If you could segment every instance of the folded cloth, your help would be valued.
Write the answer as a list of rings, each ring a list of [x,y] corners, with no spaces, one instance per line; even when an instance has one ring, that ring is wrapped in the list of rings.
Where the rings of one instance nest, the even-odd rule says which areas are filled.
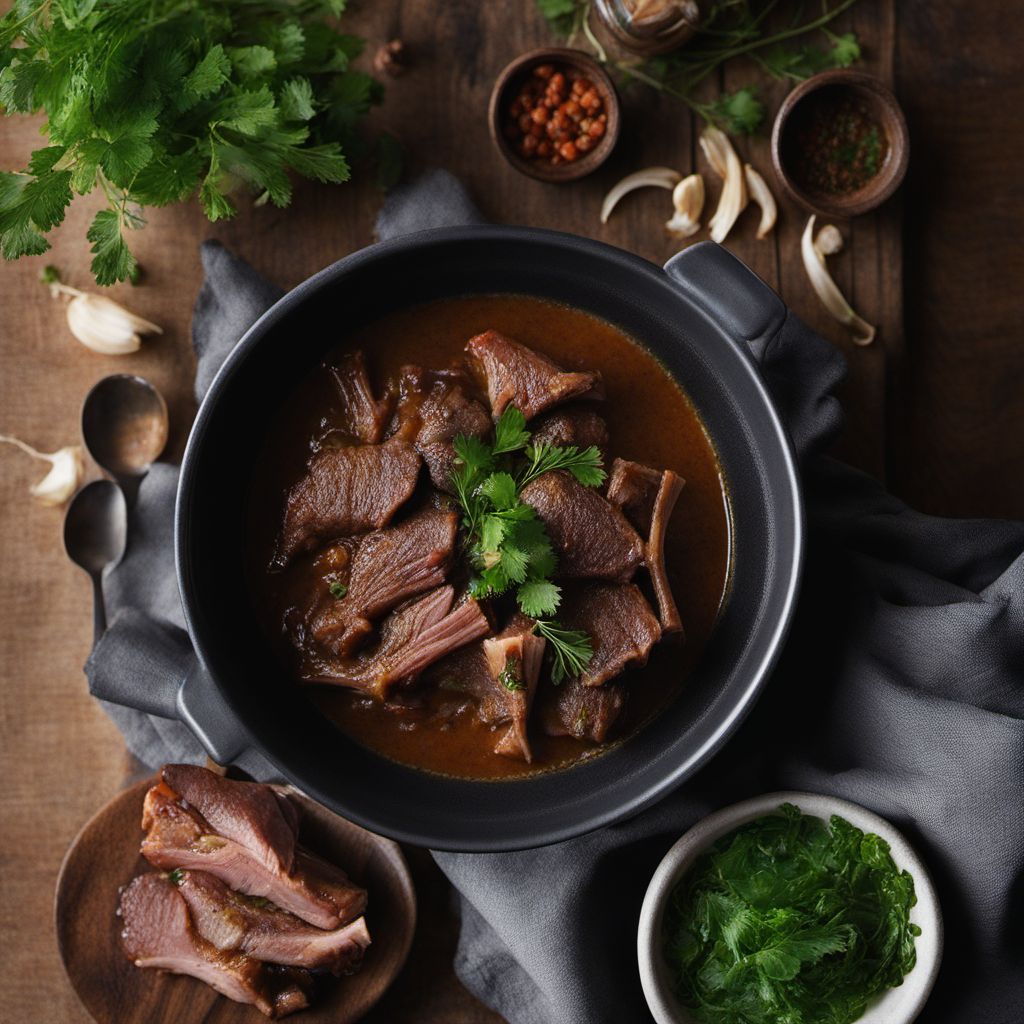
[[[634,956],[641,897],[656,863],[681,832],[718,806],[770,789],[791,788],[831,793],[865,805],[894,822],[914,841],[936,877],[947,928],[945,963],[921,1024],[1021,1024],[1024,1008],[1024,523],[944,520],[915,513],[866,476],[816,453],[837,428],[837,407],[831,392],[842,371],[839,355],[792,318],[771,349],[755,353],[802,456],[810,525],[807,570],[797,618],[779,667],[753,713],[722,753],[668,799],[630,821],[549,848],[506,854],[434,854],[460,895],[463,919],[455,969],[469,989],[513,1024],[618,1024],[647,1019]],[[171,521],[176,469],[160,464],[145,479],[133,517],[128,555],[106,581],[111,624],[86,666],[91,679],[103,673],[185,674],[192,660],[174,583]],[[193,330],[198,359],[196,389],[200,396],[243,330],[281,293],[216,243],[206,243],[202,254],[206,279],[197,302]],[[482,220],[457,182],[442,171],[392,193],[377,223],[380,236]],[[169,760],[201,761],[204,754],[183,725],[107,705],[133,753],[152,767]],[[255,759],[241,766],[259,778],[271,777],[270,765]]]

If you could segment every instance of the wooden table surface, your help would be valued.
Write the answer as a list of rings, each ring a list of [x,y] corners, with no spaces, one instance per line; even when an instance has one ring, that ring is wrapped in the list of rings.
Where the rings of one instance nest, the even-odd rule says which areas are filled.
[[[1021,336],[1024,206],[1023,78],[1016,73],[1021,42],[1012,5],[861,0],[846,19],[866,45],[863,67],[893,80],[907,112],[912,138],[911,172],[900,198],[845,229],[849,249],[834,260],[835,275],[862,314],[881,328],[874,347],[856,350],[820,309],[805,282],[796,247],[804,217],[785,205],[774,240],[753,241],[754,213],[746,214],[728,245],[784,295],[797,312],[849,355],[851,370],[844,396],[850,421],[839,451],[928,512],[965,515],[1024,515],[1024,340]],[[61,856],[81,823],[137,773],[114,727],[87,694],[81,668],[91,640],[88,582],[60,550],[61,513],[32,503],[25,490],[40,473],[28,459],[5,446],[0,451],[0,678],[0,768],[3,773],[0,925],[8,939],[0,967],[0,1020],[78,1023],[88,1019],[63,976],[53,939],[51,895]],[[165,333],[132,358],[98,357],[75,342],[37,278],[43,262],[55,262],[72,285],[89,284],[84,231],[92,206],[79,200],[49,255],[0,268],[0,427],[48,451],[77,440],[80,402],[91,383],[108,373],[129,370],[146,375],[164,391],[173,413],[169,458],[179,456],[193,412],[188,315],[200,281],[196,246],[205,237],[218,237],[283,286],[293,285],[336,258],[369,243],[381,195],[366,181],[339,187],[300,186],[292,209],[246,209],[234,222],[210,227],[194,206],[148,213],[149,225],[133,242],[146,272],[144,288],[115,290],[135,309],[164,326]],[[410,154],[409,173],[427,166],[445,166],[463,177],[484,213],[497,221],[545,226],[592,235],[662,263],[674,250],[662,229],[668,196],[654,191],[632,196],[603,229],[596,216],[604,190],[623,173],[652,163],[700,169],[693,120],[678,104],[636,87],[625,92],[625,133],[612,161],[593,178],[573,186],[546,186],[518,177],[492,151],[483,114],[490,84],[505,61],[551,37],[529,1],[485,5],[473,0],[379,0],[353,12],[348,24],[376,45],[393,36],[406,40],[416,57],[411,71],[394,83],[373,121],[399,135]],[[420,894],[420,931],[405,974],[370,1020],[390,1023],[497,1021],[461,988],[450,969],[457,929],[446,884],[427,854],[409,850]],[[0,123],[0,165],[19,168],[38,139],[36,122],[13,117]],[[768,176],[767,141],[761,137],[739,147]],[[730,89],[754,77],[750,67],[734,67],[721,76]],[[765,91],[773,110],[786,87]]]

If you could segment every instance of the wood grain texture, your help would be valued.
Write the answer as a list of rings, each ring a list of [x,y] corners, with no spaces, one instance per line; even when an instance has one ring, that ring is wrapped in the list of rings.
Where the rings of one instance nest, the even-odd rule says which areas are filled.
[[[55,900],[57,942],[70,982],[98,1024],[257,1024],[267,1020],[256,1008],[231,1001],[196,979],[133,966],[120,942],[121,919],[115,915],[121,889],[139,874],[156,870],[140,856],[142,804],[146,792],[156,779],[141,780],[108,803],[83,828],[68,851],[58,877]],[[301,809],[300,842],[338,866],[370,893],[366,915],[372,941],[358,974],[322,982],[310,1009],[302,1011],[302,1020],[312,1024],[354,1024],[378,1001],[406,961],[415,927],[416,903],[410,876],[399,846],[345,820],[286,787]]]
[[[870,469],[883,462],[890,487],[928,510],[947,513],[1024,515],[1024,296],[1024,211],[1021,46],[1018,5],[1002,0],[987,3],[860,0],[849,17],[866,36],[865,68],[894,76],[911,130],[911,167],[900,201],[908,213],[902,239],[898,203],[851,225],[852,245],[834,260],[835,273],[866,317],[883,326],[876,349],[854,350],[807,289],[794,248],[803,216],[785,207],[774,243],[754,243],[751,212],[729,242],[812,326],[845,351],[854,364],[845,392],[848,425],[842,451]],[[60,551],[60,512],[35,506],[26,496],[37,467],[11,449],[0,448],[0,765],[3,774],[0,925],[11,940],[0,963],[0,1018],[13,1024],[86,1024],[91,1019],[67,982],[57,952],[50,905],[60,859],[81,823],[137,771],[111,722],[87,695],[82,671],[91,633],[89,581]],[[0,268],[0,428],[51,450],[77,438],[79,405],[92,382],[113,371],[141,372],[162,388],[172,410],[169,458],[179,456],[193,412],[188,316],[200,280],[195,248],[203,237],[218,237],[286,287],[369,240],[381,195],[366,181],[335,188],[301,185],[291,210],[247,209],[232,223],[210,227],[194,206],[149,212],[149,226],[132,240],[147,272],[145,288],[113,291],[167,331],[131,358],[101,358],[76,343],[37,282],[40,265],[54,261],[73,284],[88,283],[85,231],[91,203],[78,200],[50,255]],[[661,226],[669,213],[666,194],[652,190],[628,198],[605,229],[596,222],[603,191],[621,175],[649,163],[693,168],[697,149],[692,119],[679,105],[638,88],[624,91],[624,139],[598,177],[566,187],[523,180],[491,151],[484,110],[492,78],[516,53],[551,41],[529,0],[493,5],[471,0],[374,0],[355,11],[349,22],[375,45],[400,35],[414,51],[412,70],[389,86],[387,102],[373,120],[399,134],[412,156],[409,170],[445,165],[463,176],[485,214],[494,219],[575,231],[620,244],[660,263],[674,251]],[[499,1019],[474,1002],[451,973],[457,930],[446,883],[427,853],[407,850],[422,914],[407,968],[368,1019],[379,1024],[493,1024]],[[21,118],[0,118],[0,166],[20,167],[39,140],[37,123]],[[741,147],[760,169],[768,169],[766,142],[758,138]],[[906,274],[907,345],[902,345],[900,274]],[[738,64],[724,76],[730,86],[758,75]],[[771,106],[785,90],[781,85],[765,91]]]

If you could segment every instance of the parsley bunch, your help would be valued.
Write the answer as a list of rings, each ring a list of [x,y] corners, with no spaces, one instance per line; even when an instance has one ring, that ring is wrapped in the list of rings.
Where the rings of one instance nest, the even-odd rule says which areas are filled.
[[[543,617],[555,614],[561,601],[560,588],[551,580],[558,564],[543,522],[538,518],[534,508],[521,500],[521,492],[528,484],[545,473],[558,469],[570,472],[583,486],[599,486],[605,479],[599,450],[594,445],[582,450],[574,446],[559,447],[543,442],[532,445],[523,414],[515,406],[508,406],[496,425],[494,441],[489,445],[478,438],[461,435],[454,440],[457,463],[452,475],[452,484],[462,510],[468,560],[475,573],[469,590],[474,598],[497,596],[514,590],[520,611],[536,620],[536,632],[548,640],[553,656],[553,680],[557,683],[583,672],[593,653],[589,638],[584,632],[568,630]]]
[[[732,134],[752,134],[762,125],[765,111],[756,89],[750,86],[724,93],[711,102],[701,102],[694,95],[697,86],[727,61],[742,56],[750,58],[772,77],[800,81],[822,70],[847,67],[861,57],[858,39],[853,33],[837,35],[826,27],[856,0],[823,0],[820,13],[805,20],[799,3],[790,19],[778,32],[766,29],[766,21],[781,10],[780,0],[716,0],[703,11],[701,23],[695,35],[676,50],[640,63],[619,63],[612,65],[625,75],[679,98],[707,121]],[[586,24],[592,0],[535,0],[555,34],[571,38],[582,31],[587,36],[599,59],[608,63],[608,58]],[[826,36],[823,47],[806,43],[793,45],[792,41],[818,29]]]
[[[47,251],[46,233],[61,223],[74,195],[101,189],[108,203],[87,229],[96,281],[104,285],[134,276],[137,266],[124,234],[144,225],[142,208],[183,202],[197,192],[203,209],[211,221],[234,216],[236,188],[246,186],[262,201],[286,207],[292,195],[289,171],[323,182],[344,182],[350,173],[343,147],[350,148],[356,122],[379,97],[379,88],[370,76],[349,69],[362,41],[341,33],[324,18],[341,14],[343,0],[18,0],[0,22],[0,103],[9,114],[45,111],[48,145],[34,152],[24,173],[0,172],[0,249],[7,260]]]
[[[916,900],[912,876],[896,867],[887,843],[877,835],[866,834],[836,815],[827,823],[802,813],[794,805],[783,805],[778,811],[747,824],[716,843],[672,893],[664,924],[665,950],[679,998],[703,1024],[813,1024],[849,1024],[861,1016],[871,1000],[889,987],[898,986],[916,963],[914,942],[921,930],[908,919]]]

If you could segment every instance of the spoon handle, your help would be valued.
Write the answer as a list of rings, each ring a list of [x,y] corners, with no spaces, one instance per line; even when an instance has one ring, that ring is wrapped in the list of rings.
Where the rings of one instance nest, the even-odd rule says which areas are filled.
[[[98,642],[108,626],[102,584],[102,577],[100,573],[92,574],[93,592],[94,647]]]

